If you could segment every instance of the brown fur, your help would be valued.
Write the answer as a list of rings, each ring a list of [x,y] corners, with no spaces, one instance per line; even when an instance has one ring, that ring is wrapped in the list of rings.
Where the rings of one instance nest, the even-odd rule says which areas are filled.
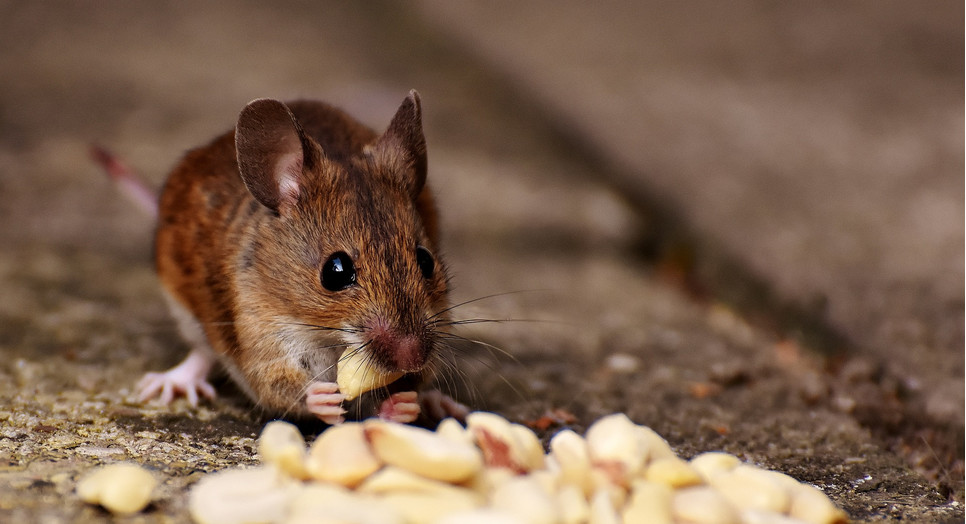
[[[211,347],[256,402],[274,411],[299,411],[305,387],[312,380],[334,381],[336,359],[345,347],[325,347],[342,341],[338,332],[314,328],[358,328],[376,364],[390,372],[401,366],[393,345],[405,338],[418,340],[420,356],[406,361],[421,368],[431,358],[436,339],[431,315],[446,307],[447,277],[439,252],[439,233],[434,198],[425,182],[425,149],[420,122],[418,97],[413,92],[400,108],[385,134],[379,135],[337,109],[321,102],[299,101],[286,104],[290,114],[276,101],[255,101],[243,112],[236,129],[187,154],[170,175],[162,193],[156,244],[156,266],[165,289],[199,321]],[[338,292],[326,290],[320,283],[320,270],[330,254],[340,251],[348,253],[355,264],[359,284]],[[433,254],[437,270],[431,279],[424,279],[416,263],[415,248],[422,245]],[[278,171],[297,182],[297,191],[278,181]]]

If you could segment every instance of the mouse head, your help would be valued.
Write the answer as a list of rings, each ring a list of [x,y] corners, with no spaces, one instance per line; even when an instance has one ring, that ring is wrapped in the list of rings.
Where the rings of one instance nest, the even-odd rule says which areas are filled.
[[[272,297],[263,297],[260,303],[272,303],[275,316],[284,316],[323,332],[338,333],[344,343],[363,347],[375,364],[387,371],[420,372],[431,357],[437,338],[435,326],[446,306],[447,274],[437,251],[435,211],[426,181],[427,162],[418,95],[413,90],[399,108],[386,131],[379,137],[336,109],[315,105],[294,112],[282,102],[264,99],[253,101],[241,113],[236,129],[236,145],[240,175],[252,196],[264,208],[256,237],[266,240],[249,253],[252,276],[257,273],[258,282],[271,282]],[[242,287],[246,276],[240,271]]]

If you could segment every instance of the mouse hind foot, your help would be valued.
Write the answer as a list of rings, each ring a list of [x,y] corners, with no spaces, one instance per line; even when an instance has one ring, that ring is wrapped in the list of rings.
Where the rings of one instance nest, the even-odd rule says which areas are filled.
[[[158,397],[162,404],[169,405],[177,396],[184,395],[192,406],[197,405],[201,396],[212,400],[216,396],[215,388],[206,380],[216,361],[216,357],[208,342],[201,325],[193,314],[176,299],[168,289],[162,288],[164,297],[183,337],[192,349],[184,360],[176,366],[164,372],[153,372],[145,374],[136,386],[139,400],[143,402]]]
[[[186,358],[176,366],[164,372],[156,372],[148,373],[137,383],[138,397],[139,401],[144,402],[157,396],[164,405],[170,404],[177,395],[184,395],[192,406],[196,406],[199,401],[199,395],[209,399],[214,399],[216,395],[214,387],[207,381],[207,377],[214,363],[214,357],[209,352],[196,350],[192,350]]]

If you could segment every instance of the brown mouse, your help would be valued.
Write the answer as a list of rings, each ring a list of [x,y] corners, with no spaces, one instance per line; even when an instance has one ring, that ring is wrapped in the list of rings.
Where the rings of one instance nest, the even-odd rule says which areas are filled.
[[[139,385],[142,401],[159,395],[164,403],[181,393],[195,404],[200,396],[213,397],[215,393],[206,376],[219,361],[250,398],[273,414],[294,417],[313,416],[331,424],[344,420],[344,398],[335,382],[337,361],[347,347],[363,353],[373,366],[385,372],[405,372],[403,383],[415,390],[437,364],[440,327],[447,323],[448,283],[446,267],[439,253],[439,233],[434,198],[426,182],[427,160],[419,96],[412,90],[381,136],[329,104],[315,101],[280,102],[268,99],[253,100],[241,112],[235,129],[188,153],[169,175],[160,198],[155,249],[158,274],[179,328],[192,349],[182,363],[163,373],[148,373]],[[414,391],[396,391],[380,404],[379,416],[408,423],[420,414],[420,399]],[[435,392],[436,410],[460,415],[466,408]]]

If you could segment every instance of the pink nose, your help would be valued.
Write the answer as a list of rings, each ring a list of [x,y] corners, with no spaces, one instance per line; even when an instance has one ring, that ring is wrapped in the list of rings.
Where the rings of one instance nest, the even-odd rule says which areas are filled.
[[[400,333],[398,329],[391,327],[384,321],[376,320],[369,325],[369,350],[374,354],[375,358],[386,366],[395,370],[407,372],[417,372],[425,365],[427,357],[427,350],[425,341],[417,335]]]
[[[425,362],[425,352],[420,341],[417,337],[408,334],[407,336],[395,337],[395,344],[388,344],[391,354],[391,358],[395,363],[397,368],[403,371],[410,372],[420,371]]]

